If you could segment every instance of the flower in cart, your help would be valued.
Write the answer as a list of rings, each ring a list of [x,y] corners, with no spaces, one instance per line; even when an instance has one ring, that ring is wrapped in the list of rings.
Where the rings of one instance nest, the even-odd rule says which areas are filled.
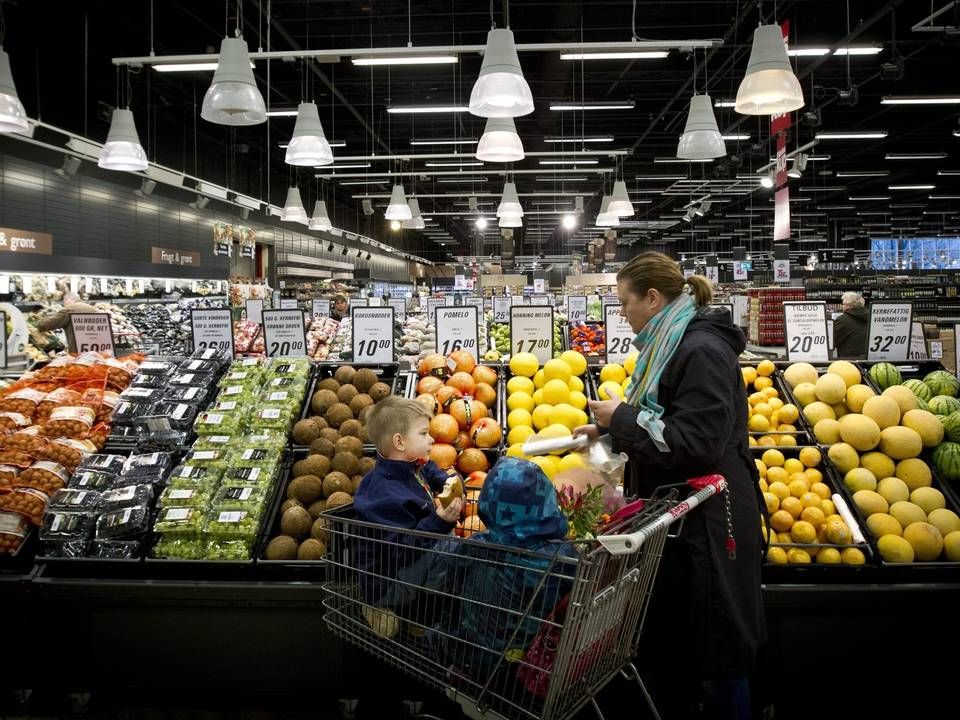
[[[575,540],[586,540],[593,539],[595,531],[602,527],[605,515],[605,503],[603,497],[603,486],[595,485],[584,491],[579,491],[570,485],[563,485],[558,492],[558,502],[561,510],[567,518],[569,527],[568,534],[568,539]]]

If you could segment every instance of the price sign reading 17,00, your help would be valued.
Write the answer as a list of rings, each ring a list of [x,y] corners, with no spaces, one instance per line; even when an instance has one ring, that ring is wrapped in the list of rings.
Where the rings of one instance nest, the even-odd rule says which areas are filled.
[[[632,342],[635,336],[626,318],[621,313],[621,305],[608,305],[604,306],[606,337],[606,363],[623,364],[629,354],[635,350]]]
[[[827,338],[827,324],[825,302],[783,302],[787,359],[792,362],[798,361],[813,362],[829,362]]]
[[[390,307],[355,307],[351,308],[352,318],[352,345],[354,361],[362,363],[388,363],[394,361],[394,309]]]
[[[525,352],[534,354],[541,366],[553,357],[553,308],[549,306],[522,306],[514,305],[511,309],[511,325],[510,329],[511,343],[511,352],[515,354]]]

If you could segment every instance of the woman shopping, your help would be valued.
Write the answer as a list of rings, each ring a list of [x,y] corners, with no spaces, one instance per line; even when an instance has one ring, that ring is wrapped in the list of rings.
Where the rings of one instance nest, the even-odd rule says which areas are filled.
[[[646,623],[639,661],[654,673],[655,699],[666,717],[686,717],[700,703],[707,717],[750,718],[750,678],[759,645],[766,639],[760,576],[762,549],[757,469],[748,449],[746,394],[737,358],[745,346],[745,338],[724,309],[708,307],[712,294],[710,283],[702,276],[683,277],[676,262],[661,253],[645,252],[631,259],[617,275],[621,311],[633,329],[639,354],[626,398],[589,403],[597,424],[577,428],[573,433],[597,436],[602,430],[610,433],[615,450],[628,454],[624,491],[631,496],[649,496],[655,487],[711,474],[724,475],[730,490],[687,518],[679,540],[667,544]]]

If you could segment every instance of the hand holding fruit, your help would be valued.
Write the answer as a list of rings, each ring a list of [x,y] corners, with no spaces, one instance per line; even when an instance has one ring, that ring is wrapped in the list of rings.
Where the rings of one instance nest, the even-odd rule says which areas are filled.
[[[436,507],[437,516],[449,523],[455,523],[459,518],[463,508],[463,497],[456,497],[445,507]]]
[[[599,430],[597,425],[593,424],[579,426],[573,429],[572,434],[573,437],[584,436],[588,437],[592,441],[596,441],[599,437]]]
[[[589,401],[588,404],[590,409],[593,414],[596,421],[596,425],[603,428],[608,428],[612,420],[612,417],[618,406],[622,403],[622,399],[618,395],[613,395],[610,400],[594,401]]]

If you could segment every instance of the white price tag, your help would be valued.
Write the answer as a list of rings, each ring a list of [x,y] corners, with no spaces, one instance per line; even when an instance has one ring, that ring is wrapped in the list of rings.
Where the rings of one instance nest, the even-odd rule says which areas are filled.
[[[912,360],[928,360],[928,355],[925,340],[923,334],[922,323],[914,321],[910,324],[912,329],[911,333],[909,359]]]
[[[393,308],[395,313],[395,318],[402,323],[406,321],[406,300],[403,298],[392,298],[387,302],[388,306]]]
[[[220,353],[229,353],[230,357],[234,356],[233,335],[233,325],[230,309],[192,309],[191,314],[191,322],[194,350],[203,350],[212,349]]]
[[[605,295],[601,297],[602,303],[602,307],[606,307],[608,305],[620,305],[619,297],[616,295]]]
[[[263,311],[264,338],[267,357],[305,356],[307,349],[303,312],[299,310],[282,309]]]
[[[533,353],[537,357],[539,364],[543,365],[553,357],[553,309],[548,306],[520,306],[514,305],[511,309],[510,345],[512,354],[523,352]]]
[[[444,356],[448,355],[452,352],[462,350],[470,353],[475,359],[479,359],[479,336],[478,313],[477,308],[472,306],[444,307],[437,308],[435,322],[437,351]]]
[[[0,294],[10,294],[10,275],[0,275]],[[76,289],[72,291],[76,294]]]
[[[587,313],[587,300],[586,296],[568,296],[566,302],[568,317],[568,321],[572,323],[582,323],[586,321]]]
[[[719,284],[719,268],[716,266],[706,266],[706,278],[714,285]]]
[[[298,309],[298,301],[294,298],[281,298],[280,303],[280,309]]]
[[[902,361],[908,359],[911,333],[912,304],[907,302],[874,301],[870,307],[870,316],[867,346],[867,361]]]
[[[329,316],[329,300],[321,298],[314,298],[311,303],[312,309],[312,317],[316,317],[320,316],[327,317]]]
[[[109,313],[75,313],[70,315],[70,319],[74,336],[74,351],[81,353],[90,351],[107,352],[110,356],[114,354],[112,327]]]
[[[532,295],[530,299],[530,305],[535,305],[539,306],[550,305],[549,299],[547,295],[543,294],[537,295]]]
[[[606,337],[606,362],[622,365],[630,353],[636,351],[632,343],[635,336],[626,318],[621,313],[621,305],[608,304],[604,308],[604,313]]]
[[[943,356],[943,343],[940,341],[930,341],[930,353],[931,359],[936,360],[942,360]]]
[[[825,302],[783,302],[787,358],[790,361],[829,362],[829,355],[827,337],[827,323]]]
[[[507,296],[495,296],[492,301],[493,315],[493,321],[499,323],[504,323],[510,321],[510,310],[512,306],[512,298]]]
[[[540,294],[545,293],[546,289],[546,283],[545,279],[541,278],[536,278],[533,282],[534,293]]]
[[[352,345],[354,362],[379,363],[394,362],[394,312],[392,307],[382,308],[355,307],[351,309],[352,317]]]
[[[521,306],[529,304],[528,299],[521,295],[512,295],[511,298],[513,306]]]
[[[441,298],[436,298],[430,297],[425,299],[425,304],[428,317],[428,322],[433,322],[435,317],[435,312],[436,308],[442,306],[445,301]]]
[[[790,267],[789,260],[774,260],[773,269],[774,277],[774,281],[778,283],[790,283]]]
[[[264,304],[262,299],[249,299],[245,301],[246,313],[246,319],[257,324],[260,324],[264,321],[262,317],[263,313]]]

